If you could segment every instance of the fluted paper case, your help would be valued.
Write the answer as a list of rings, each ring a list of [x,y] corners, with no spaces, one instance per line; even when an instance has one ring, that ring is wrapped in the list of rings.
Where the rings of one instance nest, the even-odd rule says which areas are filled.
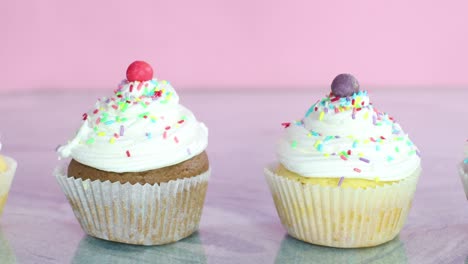
[[[273,165],[264,170],[269,187],[280,219],[289,234],[297,239],[314,244],[333,247],[348,248],[368,247],[378,245],[391,240],[397,236],[404,224],[411,206],[419,175],[421,170],[419,169],[410,176],[396,183],[367,189],[359,188],[325,187],[313,184],[304,184],[273,173]]]
[[[55,175],[61,188],[65,194],[81,227],[88,235],[106,240],[130,244],[149,245],[160,245],[174,242],[189,236],[198,229],[207,188],[210,171],[191,178],[172,180],[166,183],[150,185],[135,184],[104,181],[106,182],[77,179],[66,175],[64,167],[55,170]]]

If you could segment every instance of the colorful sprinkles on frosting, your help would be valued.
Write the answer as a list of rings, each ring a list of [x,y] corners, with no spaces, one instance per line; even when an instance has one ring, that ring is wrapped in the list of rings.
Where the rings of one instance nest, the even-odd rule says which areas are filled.
[[[338,187],[342,187],[341,186],[344,180],[344,177],[340,177],[340,179],[338,183]]]
[[[184,125],[187,118],[186,116],[181,116],[173,123],[165,124],[166,120],[165,116],[157,116],[148,111],[148,106],[155,104],[165,105],[169,103],[177,97],[170,86],[169,82],[164,80],[160,81],[153,79],[140,81],[137,79],[131,81],[125,80],[120,83],[113,96],[109,98],[100,98],[98,104],[100,106],[82,115],[82,120],[93,124],[91,133],[86,141],[81,143],[92,145],[96,142],[96,138],[104,138],[110,144],[114,144],[119,140],[126,137],[127,129],[133,124],[129,120],[139,119],[148,120],[150,130],[141,131],[141,136],[149,140],[159,137],[167,139],[173,130]],[[151,131],[151,125],[158,126],[164,125],[160,135],[156,135],[153,129]],[[171,135],[174,144],[178,144],[181,139],[174,135]],[[125,155],[130,158],[131,156],[131,150],[126,150]],[[188,155],[192,155],[190,149],[187,150]],[[138,72],[132,72],[133,75],[138,76]]]
[[[313,104],[305,114],[305,118],[317,118],[318,121],[322,122],[326,121],[328,116],[339,115],[349,115],[349,118],[353,120],[361,118],[370,122],[375,126],[391,126],[392,136],[386,137],[382,135],[363,139],[350,136],[347,137],[351,142],[347,148],[337,152],[332,150],[336,145],[335,141],[342,139],[337,135],[325,135],[313,130],[307,131],[306,135],[308,139],[312,141],[313,150],[322,153],[324,157],[341,160],[344,162],[351,160],[356,160],[361,161],[362,167],[354,167],[350,169],[355,173],[359,174],[367,167],[371,166],[372,162],[372,157],[366,156],[362,153],[354,153],[353,148],[362,147],[373,148],[377,153],[381,152],[385,143],[392,142],[400,142],[393,150],[394,154],[385,156],[384,160],[389,163],[393,162],[397,156],[405,155],[402,151],[406,145],[409,149],[407,156],[420,155],[417,149],[393,118],[387,114],[379,111],[370,103],[367,91],[357,91],[351,95],[344,97],[338,97],[331,93],[329,95]],[[303,118],[301,121],[287,122],[281,124],[285,129],[289,129],[293,126],[299,126],[304,128]],[[291,148],[303,151],[311,150],[307,147],[298,145],[297,141],[293,140],[291,143]],[[343,177],[342,177],[339,184],[340,187]],[[468,163],[468,158],[463,162]]]

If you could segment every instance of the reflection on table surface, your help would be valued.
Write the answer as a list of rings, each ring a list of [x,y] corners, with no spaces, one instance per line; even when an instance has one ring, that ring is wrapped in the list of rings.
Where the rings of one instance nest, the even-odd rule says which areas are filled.
[[[16,263],[16,257],[14,252],[9,242],[5,236],[4,237],[3,232],[1,228],[0,229],[0,263],[5,264]]]
[[[175,243],[159,246],[144,246],[130,245],[102,240],[88,236],[85,236],[80,242],[71,263],[97,263],[102,264],[111,263],[115,264],[122,263],[167,263],[171,264],[184,263],[207,263],[207,259],[198,232],[191,236]]]
[[[285,236],[281,243],[280,248],[276,257],[275,263],[289,263],[293,264],[310,263],[318,264],[323,263],[368,263],[385,264],[389,263],[394,264],[402,264],[408,262],[404,245],[399,239],[398,237],[391,241],[379,246],[369,248],[351,249],[332,248],[313,245],[293,238],[289,236]]]

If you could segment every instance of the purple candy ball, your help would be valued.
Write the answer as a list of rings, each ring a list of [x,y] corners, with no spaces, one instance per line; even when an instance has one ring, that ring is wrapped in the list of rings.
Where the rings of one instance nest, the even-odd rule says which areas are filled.
[[[333,94],[338,97],[345,97],[350,96],[355,93],[359,91],[359,84],[357,80],[353,75],[349,74],[339,74],[339,75],[335,77],[331,85],[331,89]]]

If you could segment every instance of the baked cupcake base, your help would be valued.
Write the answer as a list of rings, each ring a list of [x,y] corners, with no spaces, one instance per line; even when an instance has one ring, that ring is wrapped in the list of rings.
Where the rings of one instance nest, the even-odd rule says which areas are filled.
[[[128,172],[120,173],[104,171],[85,165],[73,159],[71,161],[68,167],[68,175],[76,178],[95,180],[117,182],[124,184],[128,182],[132,184],[138,183],[143,184],[152,184],[165,182],[169,182],[170,180],[174,180],[193,177],[199,175],[208,170],[209,164],[207,153],[205,151],[185,161],[166,167],[140,172]]]
[[[0,172],[0,215],[2,215],[3,209],[6,203],[11,185],[12,182],[16,171],[17,165],[16,161],[11,158],[4,156],[2,157],[6,160],[7,167],[7,171],[3,172]]]
[[[276,174],[286,177],[292,180],[299,181],[305,184],[314,184],[319,185],[325,187],[329,186],[334,187],[339,185],[343,188],[374,188],[378,186],[383,186],[387,184],[394,183],[394,181],[380,181],[363,179],[343,178],[344,179],[336,178],[312,178],[304,177],[287,169],[282,165],[280,164],[275,171]]]
[[[278,175],[273,170],[278,166],[272,166],[264,170],[268,184],[270,188],[277,211],[283,225],[291,236],[303,241],[314,244],[332,247],[347,248],[355,248],[376,246],[391,240],[397,236],[405,223],[412,201],[420,173],[420,168],[407,178],[387,185],[370,188],[348,188],[325,186],[304,183]]]
[[[60,168],[55,171],[55,175],[73,210],[82,228],[88,235],[107,240],[123,243],[145,245],[158,245],[171,243],[187,237],[197,230],[199,225],[210,174],[210,169],[194,177],[172,180],[158,184],[136,184],[94,180],[69,177],[66,172],[66,168]]]

